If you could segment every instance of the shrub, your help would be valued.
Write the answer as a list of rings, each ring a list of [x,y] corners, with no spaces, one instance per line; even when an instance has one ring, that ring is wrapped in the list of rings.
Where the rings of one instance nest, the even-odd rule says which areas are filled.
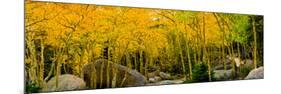
[[[201,62],[197,64],[196,63],[192,71],[193,74],[192,75],[193,80],[191,81],[187,81],[190,82],[208,82],[209,81],[208,66],[206,63]],[[213,74],[214,74],[212,70],[211,75],[212,80],[213,78]]]
[[[156,66],[148,66],[147,69],[148,72],[153,72],[157,70],[158,70],[160,69]]]
[[[240,68],[239,75],[239,77],[245,78],[252,69],[251,67],[243,66]]]
[[[26,85],[25,90],[27,93],[39,93],[39,92],[41,89],[37,84],[31,81],[28,81]]]

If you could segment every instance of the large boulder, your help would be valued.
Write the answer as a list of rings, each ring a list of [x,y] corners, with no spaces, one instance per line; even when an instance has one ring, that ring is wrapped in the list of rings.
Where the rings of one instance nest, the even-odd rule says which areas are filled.
[[[44,92],[60,91],[78,90],[85,89],[86,89],[86,84],[83,79],[80,78],[76,76],[69,74],[66,74],[58,76],[58,85],[56,89],[56,77],[54,77],[47,82],[45,86],[42,90]]]
[[[251,71],[250,72],[245,78],[246,79],[263,79],[264,77],[264,68],[262,67],[258,67],[260,68],[254,69]]]
[[[86,85],[90,88],[100,88],[119,87],[138,86],[146,85],[144,84],[147,82],[144,76],[140,73],[136,71],[126,67],[119,64],[114,63],[105,59],[100,59],[88,64],[83,67],[84,79],[86,81]]]

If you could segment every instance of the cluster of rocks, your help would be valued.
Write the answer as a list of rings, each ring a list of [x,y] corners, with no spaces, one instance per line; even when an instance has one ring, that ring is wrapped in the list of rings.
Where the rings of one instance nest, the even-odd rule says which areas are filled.
[[[90,63],[84,66],[83,69],[84,77],[82,78],[69,74],[65,74],[58,76],[58,78],[54,77],[49,80],[44,86],[42,90],[42,92],[63,91],[74,90],[89,89],[102,88],[106,88],[111,87],[115,85],[114,87],[141,86],[146,85],[158,85],[175,84],[179,84],[184,82],[184,79],[176,79],[168,73],[162,72],[158,70],[147,74],[148,80],[148,82],[146,79],[143,75],[135,70],[126,67],[119,64],[114,63],[104,59],[100,59],[93,63]],[[217,80],[228,80],[231,76],[232,72],[231,68],[227,70],[223,70],[218,67],[214,69],[214,78]],[[263,79],[263,67],[258,67],[260,68],[254,69],[252,70],[245,79]],[[248,61],[243,64],[244,65],[250,66],[252,62]],[[111,83],[115,81],[115,84]],[[95,86],[92,86],[94,82]],[[106,82],[111,82],[109,83]]]
[[[176,79],[176,77],[172,76],[171,75],[171,74],[163,72],[161,72],[158,70],[155,71],[150,73],[148,73],[148,83],[146,84],[147,86],[160,85],[176,84],[179,84],[184,83],[185,79],[181,78],[180,79]]]
[[[153,83],[158,82],[162,80],[170,80],[174,78],[168,73],[162,72],[161,72],[158,70],[150,73],[148,73],[148,81],[149,83]]]
[[[233,70],[229,69],[227,70],[214,70],[214,78],[217,80],[229,80],[231,77],[233,73]],[[264,70],[262,66],[261,67],[254,69],[252,69],[244,79],[263,79],[264,75]]]
[[[232,70],[214,70],[214,78],[217,80],[226,80],[230,79],[233,72]],[[259,68],[251,70],[249,73],[244,79],[263,79],[264,77],[264,72],[263,67],[259,67]]]
[[[232,60],[231,59],[227,59],[225,60],[226,64],[225,62],[226,66],[225,64],[226,70],[232,69],[233,65],[232,66],[232,61],[233,59],[234,64],[235,62],[235,67],[248,67],[253,68],[252,65],[253,65],[253,61],[249,59],[243,60],[238,59],[240,58],[233,58]],[[216,66],[215,65],[214,70],[224,70],[224,65],[222,64],[220,64]]]
[[[243,60],[242,60],[237,57],[233,57],[227,56],[227,59],[225,60],[226,64],[225,62],[226,65],[225,66],[222,64],[220,64],[218,65],[213,68],[214,72],[214,78],[217,80],[229,80],[234,72],[233,69],[233,67],[237,68],[235,69],[248,68],[253,69],[253,61],[249,59]],[[233,66],[232,62],[233,63],[235,63],[235,65]],[[226,67],[226,70],[223,68]]]
[[[59,78],[54,77],[47,82],[44,86],[42,90],[42,92],[63,91],[74,90],[89,89],[104,88],[108,88],[109,86],[113,86],[113,82],[115,82],[114,87],[138,86],[141,86],[146,84],[147,82],[144,76],[140,73],[135,70],[133,70],[124,66],[114,63],[104,59],[100,59],[93,63],[88,63],[90,64],[85,65],[83,69],[84,77],[82,78],[69,74],[64,74],[57,77]],[[93,82],[95,85],[95,87],[93,87]],[[118,86],[118,85],[122,85],[123,86]],[[109,82],[111,83],[106,83]]]

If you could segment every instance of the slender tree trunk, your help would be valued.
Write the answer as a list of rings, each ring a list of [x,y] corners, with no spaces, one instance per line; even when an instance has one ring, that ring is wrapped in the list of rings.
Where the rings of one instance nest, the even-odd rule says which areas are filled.
[[[107,69],[106,74],[106,78],[107,76],[106,81],[107,81],[106,84],[109,89],[110,85],[110,69],[111,71],[110,66],[111,65],[110,62],[111,58],[110,55],[111,51],[110,53],[110,47],[108,47],[108,48],[107,52],[108,50],[107,55],[108,59],[107,62],[106,71]]]
[[[81,48],[82,53],[80,57],[80,63],[78,64],[79,68],[78,66],[79,70],[79,76],[82,78],[83,77],[82,68],[83,61],[85,52],[83,47],[82,50]]]
[[[178,34],[176,40],[178,45],[180,57],[181,58],[180,61],[182,66],[183,76],[184,74],[184,79],[186,79],[186,75],[185,77],[186,73],[186,69],[185,71],[186,67],[185,69],[185,63],[183,55],[183,51],[181,45],[181,43],[179,39],[179,35]]]
[[[141,50],[139,52],[140,57],[139,61],[140,59],[139,63],[140,61],[140,71],[143,75],[144,74],[143,65],[143,54]]]
[[[103,82],[104,77],[103,79],[103,77],[104,73],[103,75],[104,71],[104,67],[105,67],[104,63],[106,62],[102,62],[100,70],[100,76],[99,74],[100,79],[99,88],[102,88]],[[107,63],[107,65],[108,65],[108,64]]]
[[[56,63],[56,71],[54,71],[55,73],[55,80],[56,84],[55,85],[57,91],[58,87],[59,80],[58,80],[61,73],[61,62],[63,62],[63,56],[62,58],[63,53],[62,55],[63,51],[63,48],[61,48],[61,49],[58,56],[58,61]]]
[[[255,70],[257,67],[257,38],[256,29],[256,25],[255,18],[254,17],[250,17],[252,18],[252,24],[253,28],[252,28],[254,35],[254,47],[253,51],[254,49],[253,53],[253,57],[254,57],[253,59],[254,63],[253,61]]]
[[[187,52],[188,59],[189,69],[189,79],[192,80],[192,64],[190,54],[190,50],[189,52],[190,49],[188,47]]]
[[[234,51],[233,44],[231,42],[230,46],[231,44],[231,50],[233,58],[232,62],[233,64],[234,78],[233,78],[234,80],[237,75],[237,63],[236,65],[237,62],[233,60],[236,58]]]
[[[212,73],[210,72],[212,72],[210,59],[210,55],[211,54],[207,53],[207,57],[208,69],[209,81],[212,81]],[[208,53],[210,51],[208,50],[210,49],[204,48],[207,49]]]
[[[239,62],[240,63],[238,67],[236,72],[238,76],[238,72],[240,72],[240,68],[242,61],[240,49],[240,45],[241,44],[237,43],[237,49]]]
[[[44,77],[44,48],[43,39],[39,40],[41,41],[40,45],[41,43],[41,49],[40,56],[41,60],[39,64],[39,78],[38,76],[39,80],[39,87],[43,87]]]

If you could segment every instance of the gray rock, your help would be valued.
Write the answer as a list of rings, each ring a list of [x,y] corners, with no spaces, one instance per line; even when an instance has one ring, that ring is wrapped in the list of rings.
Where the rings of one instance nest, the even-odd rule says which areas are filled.
[[[173,84],[180,84],[184,82],[185,81],[179,80],[163,80],[165,81],[162,81],[158,84],[162,85]]]
[[[150,78],[148,79],[149,83],[154,83],[158,82],[162,80],[162,78],[158,76],[154,76],[156,77]]]
[[[65,75],[60,75],[58,78],[58,86],[56,89],[56,77],[54,77],[48,81],[44,88],[41,90],[44,92],[61,91],[76,90],[86,89],[86,85],[83,79],[80,78],[76,76],[69,74],[63,74]]]
[[[156,76],[153,78],[157,81],[161,81],[162,80],[161,77],[157,76]]]
[[[155,78],[149,78],[149,83],[155,83],[156,82]]]
[[[95,62],[91,63],[88,64],[83,67],[84,79],[86,81],[86,85],[90,88],[99,88],[118,87],[136,86],[140,86],[145,85],[146,82],[147,84],[146,78],[140,73],[136,71],[116,63],[114,63],[105,59],[100,59]]]
[[[161,72],[160,71],[159,75],[162,79],[167,80],[168,80],[172,79],[171,75],[167,73]]]
[[[148,78],[152,78],[156,76],[159,76],[159,72],[161,71],[157,70],[153,72],[151,72],[147,74]]]
[[[251,72],[244,78],[247,79],[263,79],[264,77],[264,68],[263,67],[259,67],[259,68],[251,70]]]
[[[231,76],[232,72],[231,68],[230,70],[214,70],[214,78],[217,80],[228,80]]]
[[[145,84],[149,86],[158,85],[163,85],[176,84],[180,84],[184,82],[184,80],[178,79],[176,80],[165,80],[154,83],[153,83]]]

